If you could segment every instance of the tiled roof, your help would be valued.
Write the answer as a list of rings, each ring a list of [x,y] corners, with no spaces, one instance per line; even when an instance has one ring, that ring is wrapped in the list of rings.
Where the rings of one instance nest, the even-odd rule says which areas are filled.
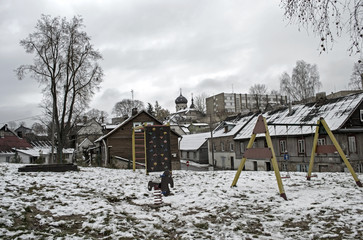
[[[13,148],[22,149],[30,148],[32,147],[30,143],[29,143],[24,139],[20,138],[16,136],[5,136],[1,138],[0,139],[0,152],[8,152],[12,151]]]

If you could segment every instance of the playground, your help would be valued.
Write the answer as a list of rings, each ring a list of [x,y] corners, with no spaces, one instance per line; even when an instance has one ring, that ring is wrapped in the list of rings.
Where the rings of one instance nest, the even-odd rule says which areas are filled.
[[[81,167],[79,172],[66,172],[60,173],[42,172],[18,173],[19,164],[0,164],[0,173],[2,180],[0,184],[0,235],[7,239],[51,239],[59,237],[75,239],[359,239],[363,234],[363,188],[357,186],[350,173],[317,173],[318,176],[307,182],[306,173],[291,172],[289,179],[282,179],[284,189],[287,194],[287,201],[280,197],[274,172],[262,172],[242,171],[236,187],[230,187],[237,171],[200,172],[181,170],[173,171],[174,187],[170,189],[170,195],[163,198],[164,205],[157,208],[152,207],[154,194],[148,190],[148,181],[160,181],[160,171],[146,175],[144,169],[126,170],[86,167]],[[363,179],[363,174],[357,173],[359,179]]]

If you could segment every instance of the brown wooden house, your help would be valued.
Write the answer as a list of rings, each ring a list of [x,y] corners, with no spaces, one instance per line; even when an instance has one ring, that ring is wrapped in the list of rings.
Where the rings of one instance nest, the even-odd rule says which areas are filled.
[[[99,147],[99,151],[103,165],[107,166],[112,165],[122,168],[132,168],[132,131],[134,127],[144,125],[162,125],[162,123],[155,118],[144,110],[140,111],[141,112],[134,111],[132,116],[121,123],[115,128],[111,131],[105,135],[96,140],[95,142]],[[181,136],[175,132],[171,130],[170,139],[170,147],[172,159],[171,160],[171,166],[173,170],[180,169],[179,143],[178,138]]]

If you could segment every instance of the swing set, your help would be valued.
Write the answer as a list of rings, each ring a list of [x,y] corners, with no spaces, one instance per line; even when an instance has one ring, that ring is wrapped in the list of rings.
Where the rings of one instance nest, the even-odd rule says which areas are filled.
[[[267,124],[266,119],[260,114],[257,121],[246,149],[233,181],[231,187],[235,187],[242,171],[248,158],[255,159],[269,159],[272,163],[280,194],[280,196],[286,200],[287,199],[282,182],[281,177],[276,158],[271,138],[267,125],[280,126],[307,126],[316,127],[310,161],[308,173],[307,180],[311,180],[315,154],[318,153],[333,153],[338,152],[340,156],[343,160],[349,170],[355,181],[358,186],[362,188],[362,184],[358,178],[354,170],[349,162],[340,146],[327,124],[323,118],[320,118],[317,122],[317,124],[313,124],[271,123]],[[267,144],[267,148],[252,148],[254,142],[257,134],[265,134]],[[319,134],[323,133],[327,133],[334,145],[317,145],[318,141]]]

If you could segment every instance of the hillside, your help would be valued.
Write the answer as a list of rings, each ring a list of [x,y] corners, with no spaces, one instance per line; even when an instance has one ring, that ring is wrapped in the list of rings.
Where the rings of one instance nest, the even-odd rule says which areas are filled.
[[[305,173],[291,173],[291,178],[283,180],[288,201],[283,200],[279,195],[274,172],[242,172],[236,188],[230,187],[236,171],[197,172],[180,170],[172,172],[175,186],[171,190],[173,195],[163,198],[165,205],[158,208],[153,207],[153,192],[147,190],[148,180],[159,180],[159,173],[153,173],[148,176],[142,171],[123,170],[100,168],[83,168],[78,172],[54,173],[18,173],[17,169],[23,165],[1,163],[0,168],[0,236],[5,239],[50,239],[61,237],[68,239],[359,239],[363,234],[363,188],[358,187],[349,173],[318,173],[318,177],[309,182],[305,178]],[[363,181],[363,174],[357,176]]]

